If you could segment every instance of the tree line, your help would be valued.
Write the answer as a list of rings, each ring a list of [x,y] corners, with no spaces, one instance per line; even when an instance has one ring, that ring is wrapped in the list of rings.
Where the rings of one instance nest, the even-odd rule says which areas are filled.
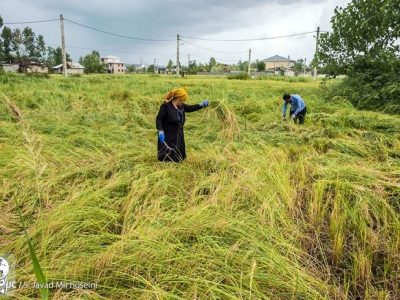
[[[193,74],[200,72],[215,72],[238,71],[247,72],[248,68],[248,61],[244,61],[240,60],[237,63],[229,64],[222,63],[217,61],[215,57],[211,57],[208,63],[199,63],[195,60],[191,61],[190,62],[189,66],[179,66],[185,73],[189,72]],[[266,70],[266,65],[264,61],[258,59],[250,64],[250,69],[258,72],[262,72]],[[294,63],[293,70],[299,72],[308,67],[307,66],[304,59],[299,59]],[[170,59],[165,69],[173,70],[176,66],[171,59]],[[149,65],[148,73],[154,71],[154,65]]]
[[[3,20],[0,15],[0,27],[1,31],[0,36],[0,62],[13,63],[18,63],[30,61],[40,62],[46,64],[49,68],[62,63],[62,52],[60,47],[54,48],[47,46],[42,35],[36,35],[34,31],[30,27],[26,27],[22,29],[17,28],[13,29],[3,25]],[[71,62],[71,57],[67,53],[67,60]]]
[[[2,17],[0,15],[0,63],[13,63],[34,62],[46,64],[50,71],[52,67],[63,63],[62,53],[62,49],[59,47],[54,48],[46,45],[43,35],[37,35],[30,27],[26,27],[21,30],[18,28],[12,29],[6,26],[4,26]],[[92,51],[92,53],[80,58],[79,62],[85,67],[85,71],[89,73],[99,73],[103,72],[104,68],[100,61],[100,55],[98,51]],[[66,52],[66,60],[70,63],[72,61],[71,56]]]

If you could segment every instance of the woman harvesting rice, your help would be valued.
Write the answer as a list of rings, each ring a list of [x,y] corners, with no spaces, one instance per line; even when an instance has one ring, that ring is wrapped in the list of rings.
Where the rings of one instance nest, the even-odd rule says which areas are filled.
[[[164,98],[166,100],[160,107],[156,120],[156,127],[158,131],[158,161],[167,161],[180,162],[186,158],[184,135],[183,126],[185,122],[185,112],[192,112],[208,106],[208,100],[204,100],[198,104],[194,105],[184,104],[188,98],[187,90],[181,88],[171,90]]]

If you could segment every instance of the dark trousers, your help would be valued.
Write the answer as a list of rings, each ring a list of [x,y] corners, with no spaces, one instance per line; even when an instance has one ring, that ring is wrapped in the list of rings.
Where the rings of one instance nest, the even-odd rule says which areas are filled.
[[[305,107],[304,109],[297,114],[294,120],[294,122],[299,124],[304,124],[305,117],[307,112]],[[291,110],[290,115],[293,115],[294,113],[294,111],[292,111]]]

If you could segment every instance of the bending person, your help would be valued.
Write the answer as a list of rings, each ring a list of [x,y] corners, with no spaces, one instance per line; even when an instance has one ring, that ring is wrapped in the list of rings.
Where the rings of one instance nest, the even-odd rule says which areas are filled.
[[[306,105],[303,99],[298,95],[296,95],[284,94],[283,96],[284,102],[282,110],[283,120],[286,120],[286,117],[287,105],[290,104],[290,115],[294,122],[300,124],[304,124],[304,122],[306,114]]]
[[[164,97],[165,101],[160,107],[156,120],[156,127],[158,131],[158,161],[167,161],[180,162],[186,158],[184,135],[183,127],[185,122],[185,112],[192,112],[208,106],[209,102],[208,100],[204,100],[198,104],[194,105],[184,104],[188,98],[188,95],[185,89],[180,88],[178,89],[173,89]]]

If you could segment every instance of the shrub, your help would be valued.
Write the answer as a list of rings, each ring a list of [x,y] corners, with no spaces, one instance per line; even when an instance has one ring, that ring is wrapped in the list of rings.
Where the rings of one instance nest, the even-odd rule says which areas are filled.
[[[327,96],[328,100],[337,97],[347,98],[355,107],[362,109],[383,111],[396,114],[400,113],[400,59],[395,59],[369,60],[365,57],[359,59],[347,78],[334,85],[328,91]]]
[[[228,77],[227,78],[231,80],[231,79],[244,80],[248,80],[252,78],[247,74],[249,73],[241,72],[241,73],[228,75]]]

